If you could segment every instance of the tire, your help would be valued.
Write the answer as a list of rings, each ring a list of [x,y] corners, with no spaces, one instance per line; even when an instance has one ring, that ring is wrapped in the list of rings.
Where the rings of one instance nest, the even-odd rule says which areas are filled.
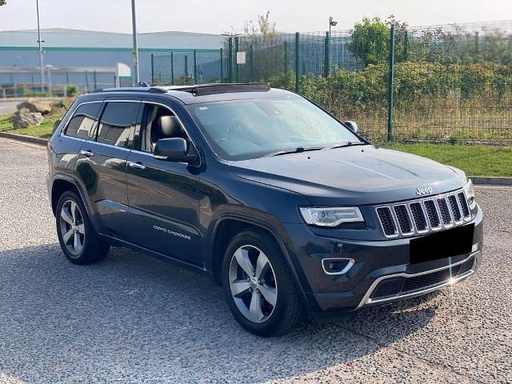
[[[61,196],[57,205],[56,214],[56,224],[58,237],[60,245],[65,255],[69,261],[75,264],[82,265],[94,263],[104,259],[109,251],[109,245],[95,232],[81,200],[74,192],[68,191]]]
[[[239,324],[248,331],[259,336],[280,336],[294,328],[302,319],[303,310],[299,295],[281,251],[272,237],[264,232],[255,230],[250,230],[241,233],[234,237],[225,253],[222,271],[222,280],[223,290],[229,307],[233,315]]]

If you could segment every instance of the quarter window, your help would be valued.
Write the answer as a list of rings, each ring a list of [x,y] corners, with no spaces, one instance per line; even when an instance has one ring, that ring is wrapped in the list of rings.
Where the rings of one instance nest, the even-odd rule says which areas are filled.
[[[80,105],[71,119],[65,132],[66,135],[82,139],[90,139],[92,133],[97,123],[97,117],[101,108],[102,104],[101,102],[96,102],[92,103],[88,103]]]
[[[97,141],[101,143],[128,148],[132,146],[131,139],[132,126],[135,127],[137,123],[137,116],[140,103],[138,102],[109,102],[106,106],[101,118],[100,123]]]

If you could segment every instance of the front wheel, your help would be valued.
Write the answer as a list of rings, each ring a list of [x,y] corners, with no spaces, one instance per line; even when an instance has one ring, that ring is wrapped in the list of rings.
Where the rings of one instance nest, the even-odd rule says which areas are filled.
[[[56,223],[59,242],[64,253],[69,260],[75,264],[90,264],[104,259],[108,252],[109,246],[95,231],[88,217],[84,206],[80,198],[74,192],[68,191],[61,196],[57,205],[56,214]]]
[[[281,251],[272,237],[263,232],[252,230],[238,234],[229,245],[225,254],[222,275],[223,290],[229,306],[236,320],[248,331],[259,336],[278,336],[284,334],[298,324],[302,317],[302,307],[298,293],[287,265]]]

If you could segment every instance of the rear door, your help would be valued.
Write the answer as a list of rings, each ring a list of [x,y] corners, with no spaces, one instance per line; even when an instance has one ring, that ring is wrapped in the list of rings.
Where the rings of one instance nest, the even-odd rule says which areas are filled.
[[[139,121],[138,117],[140,104],[140,99],[124,100],[107,100],[103,109],[96,132],[93,136],[94,140],[87,141],[82,145],[79,158],[76,165],[76,171],[80,176],[87,190],[97,221],[101,226],[101,232],[113,236],[123,238],[127,235],[126,225],[127,211],[126,172],[127,159],[133,143],[133,135]]]

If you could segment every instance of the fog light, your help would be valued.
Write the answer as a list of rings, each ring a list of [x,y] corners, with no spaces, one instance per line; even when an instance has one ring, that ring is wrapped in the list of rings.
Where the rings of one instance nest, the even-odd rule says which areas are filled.
[[[348,272],[352,267],[355,263],[354,259],[344,258],[323,258],[322,261],[322,265],[324,272],[328,275],[342,275]]]

